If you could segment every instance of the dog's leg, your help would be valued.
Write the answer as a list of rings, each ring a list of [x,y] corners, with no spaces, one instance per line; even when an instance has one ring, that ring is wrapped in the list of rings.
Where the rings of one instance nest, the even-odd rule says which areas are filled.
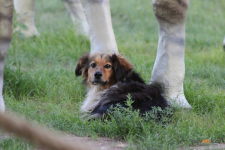
[[[35,14],[35,0],[14,0],[15,9],[18,15],[17,20],[20,26],[21,25],[25,25],[26,27],[18,27],[14,30],[16,31],[19,31],[21,33],[25,36],[27,37],[38,36],[39,34],[36,28],[34,20]]]
[[[13,4],[13,0],[1,0],[0,3],[0,111],[3,112],[4,112],[5,108],[4,100],[2,95],[3,89],[3,75],[4,65],[6,54],[8,50],[12,35],[12,31],[13,31],[12,27],[12,23],[13,9],[14,9]]]
[[[185,72],[184,56],[185,46],[185,25],[188,8],[189,0],[152,0],[153,8],[155,16],[158,22],[159,36],[157,55],[156,59],[152,73],[151,83],[156,82],[162,84],[165,88],[166,95],[168,100],[173,104],[186,108],[191,108],[190,104],[187,101],[184,95],[183,88],[183,83]]]
[[[91,52],[92,54],[96,52],[105,52],[118,53],[117,43],[116,42],[113,29],[112,27],[111,18],[110,7],[109,0],[81,0],[89,26],[90,30],[89,30],[91,45]]]
[[[89,33],[89,29],[86,19],[83,8],[81,4],[80,0],[61,0],[64,4],[68,11],[69,11],[71,19],[75,25],[77,30],[76,33],[77,34],[81,34],[86,36],[90,35],[87,33]]]

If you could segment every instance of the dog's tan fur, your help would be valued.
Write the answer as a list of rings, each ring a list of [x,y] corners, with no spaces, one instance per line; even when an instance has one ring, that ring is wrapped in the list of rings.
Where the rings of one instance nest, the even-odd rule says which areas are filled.
[[[87,82],[89,87],[93,88],[95,87],[92,87],[97,85],[93,85],[92,82],[94,79],[94,74],[97,70],[98,71],[102,72],[103,75],[101,79],[102,81],[107,83],[108,84],[98,86],[100,91],[107,89],[111,86],[116,82],[114,74],[112,61],[110,59],[110,55],[108,54],[96,54],[92,56],[91,55],[90,60],[91,60],[90,65],[95,64],[96,64],[96,67],[89,67],[88,72],[88,78]],[[106,68],[106,66],[109,66],[109,68]]]
[[[81,111],[84,112],[89,112],[95,108],[104,93],[112,86],[117,82],[115,75],[115,70],[118,66],[118,64],[114,63],[112,59],[113,54],[103,53],[96,53],[92,55],[87,54],[83,56],[82,56],[78,62],[75,72],[77,76],[82,75],[83,78],[87,86],[88,92],[82,106],[81,107]],[[116,55],[116,59],[118,60],[120,66],[122,67],[129,72],[129,71],[133,69],[133,67],[131,63],[121,55]],[[95,78],[94,74],[98,71],[102,73],[101,82],[102,83],[99,83],[95,84]],[[94,67],[91,66],[93,65]]]

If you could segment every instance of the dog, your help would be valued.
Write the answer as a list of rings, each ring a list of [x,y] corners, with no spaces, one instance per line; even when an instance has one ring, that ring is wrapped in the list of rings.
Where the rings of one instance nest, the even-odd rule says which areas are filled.
[[[126,59],[122,55],[103,53],[96,53],[92,55],[88,54],[83,55],[79,60],[76,67],[75,72],[75,76],[83,76],[83,82],[87,88],[87,93],[86,98],[83,103],[81,107],[81,112],[85,112],[90,114],[91,118],[102,118],[103,116],[107,116],[109,108],[114,107],[119,104],[123,107],[127,108],[126,102],[127,100],[127,96],[129,93],[133,102],[131,105],[133,110],[139,110],[141,116],[144,116],[145,114],[153,109],[153,107],[160,107],[162,110],[169,106],[167,100],[163,96],[162,91],[162,87],[156,84],[152,85],[145,84],[145,83],[138,73],[133,70],[133,65]]]

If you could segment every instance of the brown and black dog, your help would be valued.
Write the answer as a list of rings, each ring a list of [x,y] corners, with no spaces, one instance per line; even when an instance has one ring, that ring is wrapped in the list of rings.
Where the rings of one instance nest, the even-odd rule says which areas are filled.
[[[163,96],[161,91],[161,87],[157,85],[149,85],[145,84],[141,77],[133,69],[133,65],[126,59],[120,55],[104,53],[97,53],[92,55],[88,54],[85,55],[80,58],[76,67],[75,73],[77,77],[78,76],[82,75],[83,79],[83,83],[87,86],[88,91],[80,111],[90,113],[91,117],[102,117],[103,115],[107,115],[107,112],[110,107],[116,106],[116,104],[120,104],[123,107],[128,107],[126,104],[127,99],[127,95],[130,94],[133,102],[132,104],[133,110],[139,110],[142,116],[149,111],[154,107],[159,107],[164,110],[168,105],[167,101]]]

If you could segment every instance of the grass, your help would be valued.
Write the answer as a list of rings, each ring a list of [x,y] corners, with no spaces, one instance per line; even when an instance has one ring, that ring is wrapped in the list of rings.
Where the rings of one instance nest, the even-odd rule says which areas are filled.
[[[43,124],[54,130],[60,130],[80,136],[90,136],[94,138],[101,136],[127,141],[129,145],[128,149],[175,149],[178,147],[186,147],[200,144],[203,139],[208,139],[212,142],[223,143],[225,141],[225,54],[222,49],[222,40],[225,33],[224,25],[225,1],[221,0],[214,1],[210,0],[200,1],[190,1],[190,6],[186,26],[186,48],[185,57],[186,71],[184,83],[185,96],[194,109],[188,111],[176,109],[174,115],[169,122],[165,125],[158,124],[153,121],[144,121],[134,114],[120,121],[119,123],[115,120],[103,122],[95,121],[88,122],[79,118],[80,114],[79,109],[82,101],[85,95],[85,89],[81,84],[81,78],[76,78],[74,72],[77,60],[83,54],[90,51],[90,42],[84,37],[74,35],[74,28],[69,16],[63,5],[60,1],[56,0],[47,1],[39,0],[36,4],[36,25],[42,36],[26,39],[15,33],[7,57],[5,68],[4,96],[7,109],[22,115],[33,122]],[[151,1],[147,0],[130,0],[128,4],[126,1],[115,0],[111,2],[111,8],[113,25],[119,49],[119,51],[125,54],[131,61],[135,65],[135,69],[142,75],[146,82],[149,82],[156,54],[158,38],[158,31],[157,24],[152,11]],[[34,147],[21,140],[12,138],[5,138],[0,141],[0,149],[31,149]]]

